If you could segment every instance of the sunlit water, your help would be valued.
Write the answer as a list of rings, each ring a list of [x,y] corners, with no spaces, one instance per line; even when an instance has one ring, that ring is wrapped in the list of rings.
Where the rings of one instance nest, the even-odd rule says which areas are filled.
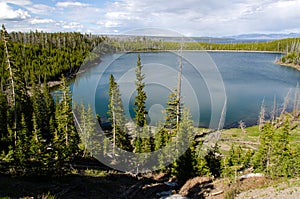
[[[273,62],[282,54],[268,53],[220,52],[209,52],[210,57],[217,67],[219,74],[210,74],[210,78],[221,75],[223,82],[219,82],[218,77],[215,81],[207,81],[205,73],[210,71],[205,71],[205,66],[200,71],[195,69],[192,64],[183,58],[182,99],[184,103],[190,110],[196,125],[208,127],[211,121],[212,107],[216,101],[223,106],[224,102],[222,87],[224,85],[224,93],[227,98],[226,108],[225,127],[237,126],[240,120],[245,122],[247,126],[258,123],[257,122],[262,100],[270,113],[273,106],[274,97],[276,97],[278,111],[280,109],[284,99],[290,89],[293,93],[298,82],[300,82],[300,72],[291,68],[278,66]],[[101,115],[102,121],[106,121],[108,108],[108,101],[109,75],[113,74],[120,87],[124,107],[128,120],[134,117],[133,105],[135,94],[135,69],[138,53],[121,54],[107,55],[102,58],[102,62],[97,66],[91,68],[77,76],[75,83],[72,86],[75,101],[78,103],[83,102],[92,106],[97,114]],[[177,73],[180,62],[178,54],[170,52],[164,52],[154,53],[149,52],[145,53],[140,53],[145,75],[145,79],[147,96],[146,107],[149,113],[148,120],[151,125],[155,125],[162,121],[164,116],[162,112],[166,105],[170,92],[177,87]],[[199,63],[204,52],[185,52],[185,55],[192,57],[199,58]],[[219,94],[210,93],[212,87],[215,87],[214,91],[221,93]],[[220,96],[220,100],[212,100],[211,97]],[[222,111],[219,106],[218,111]],[[292,102],[293,96],[290,97]]]

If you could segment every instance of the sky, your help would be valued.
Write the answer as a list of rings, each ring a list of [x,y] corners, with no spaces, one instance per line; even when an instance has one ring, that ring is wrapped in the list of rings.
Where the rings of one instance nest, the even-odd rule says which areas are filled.
[[[180,0],[182,1],[171,0],[82,0],[0,0],[0,24],[4,24],[8,31],[33,31],[37,30],[47,32],[77,32],[99,34],[125,34],[137,29],[153,28],[157,28],[161,30],[169,30],[187,36],[202,36],[219,37],[232,35],[249,34],[259,33],[264,34],[300,33],[300,0]]]

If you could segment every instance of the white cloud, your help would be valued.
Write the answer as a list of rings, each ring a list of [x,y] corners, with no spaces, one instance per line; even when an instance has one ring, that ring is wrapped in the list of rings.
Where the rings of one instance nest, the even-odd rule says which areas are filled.
[[[69,7],[86,7],[91,5],[89,4],[82,3],[80,2],[66,1],[64,2],[57,2],[56,5],[58,7],[66,8]]]
[[[35,18],[31,20],[30,21],[29,23],[34,25],[35,24],[43,24],[54,23],[55,21],[51,19],[43,19]]]
[[[33,3],[29,0],[0,0],[0,3],[6,3],[6,4],[10,3],[15,5],[22,6],[30,5]]]
[[[207,0],[166,1],[154,0],[121,0],[112,2],[106,4],[104,17],[99,20],[98,24],[108,31],[112,31],[117,30],[121,31],[146,27],[158,27],[175,30],[186,35],[203,36],[213,36],[232,35],[250,33],[287,32],[293,27],[300,27],[300,1],[298,0]]]
[[[26,9],[30,11],[30,12],[34,14],[45,15],[49,15],[49,13],[54,11],[56,9],[53,7],[51,7],[44,4],[32,4],[34,5],[25,6]]]
[[[18,21],[20,20],[24,20],[31,17],[29,13],[27,11],[20,9],[14,9],[11,7],[6,3],[1,2],[0,5],[0,19],[9,20],[14,20]]]
[[[24,29],[33,28],[37,29],[42,28],[54,31],[70,31],[87,30],[94,33],[109,33],[129,31],[134,29],[154,27],[159,28],[173,30],[188,36],[222,36],[253,33],[277,33],[300,32],[300,0],[200,0],[186,0],[182,1],[160,0],[105,0],[105,3],[97,1],[75,0],[52,0],[45,3],[32,3],[36,0],[0,0],[0,23],[5,23],[6,20],[16,21],[7,24],[13,29]]]
[[[83,26],[83,25],[77,22],[70,22],[61,21],[55,25],[58,25],[65,29],[74,29],[78,30],[84,27]]]

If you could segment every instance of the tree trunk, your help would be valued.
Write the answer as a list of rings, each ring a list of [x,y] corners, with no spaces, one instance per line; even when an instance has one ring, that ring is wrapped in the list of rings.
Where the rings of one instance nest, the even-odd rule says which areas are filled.
[[[5,34],[5,30],[3,30],[3,34],[2,36],[4,44],[6,59],[7,65],[9,72],[11,86],[12,92],[12,102],[14,109],[14,144],[16,147],[17,137],[17,114],[16,103],[15,88],[15,84],[13,75],[13,71],[10,59],[9,58],[9,53],[7,45],[7,38]]]

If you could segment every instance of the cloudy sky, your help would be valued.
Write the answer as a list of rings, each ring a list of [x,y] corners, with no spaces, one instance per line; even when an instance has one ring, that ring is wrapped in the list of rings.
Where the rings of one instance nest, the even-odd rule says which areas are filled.
[[[42,30],[47,32],[66,31],[78,31],[87,33],[112,34],[118,34],[140,28],[147,28],[152,27],[171,30],[187,36],[223,36],[254,33],[300,33],[300,0],[180,0],[182,1],[171,0],[75,0],[0,0],[0,23],[5,25],[8,31],[19,31]]]

